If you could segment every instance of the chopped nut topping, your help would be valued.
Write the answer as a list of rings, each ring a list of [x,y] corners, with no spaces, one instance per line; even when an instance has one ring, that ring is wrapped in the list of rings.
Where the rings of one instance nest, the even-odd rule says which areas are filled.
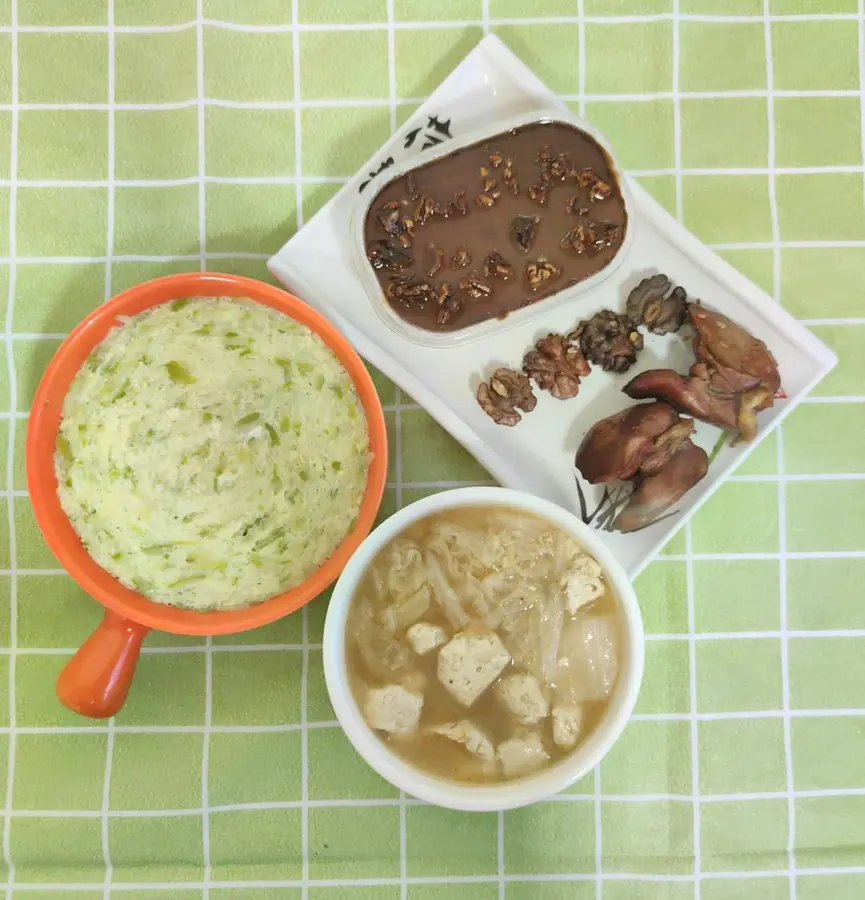
[[[386,240],[378,240],[369,244],[367,248],[367,256],[375,269],[387,268],[392,269],[401,269],[410,266],[413,262],[413,257],[402,248]]]
[[[463,302],[454,292],[450,283],[446,282],[439,285],[437,298],[438,308],[436,319],[439,325],[448,325],[458,314],[462,308]]]
[[[377,214],[378,221],[383,231],[389,236],[396,237],[403,233],[403,228],[400,217],[400,204],[396,201],[392,201],[383,205]]]
[[[485,180],[483,186],[483,191],[488,192],[493,191],[497,186],[497,180],[489,178]]]
[[[482,194],[477,196],[476,201],[479,206],[489,208],[495,205],[496,199],[497,198],[490,194]]]
[[[466,215],[468,212],[468,208],[465,201],[465,191],[459,191],[454,194],[454,196],[448,205],[447,212],[448,215],[454,215],[458,214],[462,216]]]
[[[459,285],[460,289],[474,299],[485,299],[492,294],[492,287],[481,280],[476,273],[473,273],[465,278],[460,280]]]
[[[549,261],[544,257],[539,257],[538,261],[528,263],[526,267],[526,274],[530,287],[534,291],[547,282],[561,275],[561,268]]]
[[[528,193],[531,200],[539,206],[546,206],[548,202],[548,187],[545,185],[536,184],[529,187]]]
[[[454,268],[466,268],[471,264],[472,258],[470,253],[465,246],[458,248],[453,257],[452,261]]]
[[[386,288],[386,294],[388,298],[398,302],[407,307],[423,309],[434,296],[434,290],[428,283],[415,281],[407,276],[396,275],[391,278]]]
[[[566,212],[573,215],[584,216],[588,214],[589,208],[583,205],[582,204],[582,197],[575,195],[570,197],[566,203]]]
[[[420,192],[415,183],[411,174],[407,174],[405,180],[406,193],[411,200],[416,200],[420,198]]]
[[[427,265],[426,274],[428,278],[433,278],[443,265],[444,257],[444,251],[434,244],[430,244],[426,250],[426,259]]]
[[[488,278],[498,278],[506,281],[513,273],[513,266],[508,263],[499,253],[495,252],[487,257],[484,263],[484,275]]]
[[[594,184],[590,189],[589,193],[589,197],[592,202],[600,202],[607,199],[612,192],[612,187],[602,179],[598,178]]]
[[[496,424],[513,427],[521,421],[519,410],[528,413],[534,409],[537,402],[528,379],[520,372],[502,367],[495,370],[489,382],[483,382],[478,386],[477,399],[484,412],[491,417]]]
[[[565,234],[560,243],[561,248],[578,255],[582,255],[594,247],[596,236],[591,224],[587,222],[576,225]]]
[[[419,226],[423,226],[434,215],[435,207],[435,203],[432,197],[423,194],[417,201],[414,213],[414,218]]]
[[[503,161],[503,157],[498,153],[493,152],[489,158],[491,164],[493,168],[497,168],[501,165]]]

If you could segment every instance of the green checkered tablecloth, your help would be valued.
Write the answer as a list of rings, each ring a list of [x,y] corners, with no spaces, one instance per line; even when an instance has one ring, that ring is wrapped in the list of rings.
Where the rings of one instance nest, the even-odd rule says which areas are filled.
[[[8,513],[0,527],[0,796],[5,796],[2,849],[7,898],[143,897],[152,900],[590,900],[861,900],[865,895],[865,446],[865,208],[863,204],[864,0],[136,0],[0,0],[0,295],[5,306],[0,425]],[[23,441],[33,389],[63,334],[103,299],[145,278],[205,268],[268,278],[264,263],[364,162],[486,31],[494,32],[612,141],[624,165],[693,231],[764,288],[838,352],[841,364],[775,437],[765,442],[638,581],[648,634],[646,680],[633,723],[599,770],[551,802],[498,816],[449,813],[400,796],[359,761],[334,721],[323,680],[320,650],[326,599],[262,631],[209,640],[150,635],[128,705],[114,721],[93,723],[64,711],[52,694],[57,672],[99,619],[100,609],[63,574],[38,535],[25,489]],[[411,399],[380,378],[394,459],[383,513],[440,488],[488,477]]]

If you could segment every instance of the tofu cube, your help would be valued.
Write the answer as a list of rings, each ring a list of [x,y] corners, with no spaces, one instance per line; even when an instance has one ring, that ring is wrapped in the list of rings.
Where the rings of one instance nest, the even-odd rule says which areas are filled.
[[[496,686],[495,691],[498,700],[519,723],[525,725],[537,724],[549,714],[549,706],[540,684],[536,678],[529,674],[512,674],[503,677]]]
[[[549,755],[544,747],[540,736],[535,732],[529,732],[509,738],[498,745],[497,756],[502,767],[503,772],[506,777],[514,777],[527,774],[541,768],[549,759]]]
[[[583,607],[597,600],[605,591],[601,578],[602,572],[600,565],[591,557],[583,556],[576,561],[569,575],[566,585],[566,598],[568,612],[573,616]]]
[[[437,662],[437,672],[440,682],[459,703],[468,708],[493,684],[511,660],[511,656],[499,637],[492,631],[466,632],[457,633],[440,651]]]
[[[492,742],[480,728],[468,719],[464,719],[456,722],[443,724],[429,729],[430,733],[441,736],[460,744],[464,745],[469,752],[485,762],[492,763],[495,759],[495,752]]]
[[[569,705],[553,706],[552,712],[553,738],[556,745],[564,749],[570,749],[575,746],[579,738],[583,715],[581,707]]]
[[[424,622],[418,622],[407,629],[406,635],[413,650],[419,656],[425,655],[443,645],[447,642],[447,632],[440,626]]]
[[[417,729],[424,701],[422,694],[412,692],[400,685],[389,685],[381,688],[373,688],[368,691],[363,712],[365,720],[373,729],[383,731],[395,735],[408,735]]]

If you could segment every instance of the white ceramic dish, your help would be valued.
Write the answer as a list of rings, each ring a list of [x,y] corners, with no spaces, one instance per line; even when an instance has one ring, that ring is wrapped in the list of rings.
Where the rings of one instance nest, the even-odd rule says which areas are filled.
[[[404,792],[438,806],[467,811],[495,811],[527,805],[562,791],[596,766],[616,742],[633,710],[641,683],[644,661],[644,636],[640,610],[628,576],[604,541],[578,518],[556,504],[522,492],[493,487],[472,487],[443,492],[423,499],[403,508],[372,532],[354,554],[335,585],[328,608],[324,631],[323,662],[328,692],[338,720],[355,749],[378,774]],[[367,725],[349,689],[345,653],[345,627],[351,600],[371,560],[391,539],[418,520],[441,510],[480,505],[506,506],[531,512],[568,531],[600,564],[616,596],[622,631],[622,648],[619,673],[605,716],[585,741],[572,754],[546,770],[509,783],[494,785],[475,785],[453,782],[420,771],[396,756]]]
[[[679,336],[649,337],[637,364],[623,377],[592,370],[576,399],[562,402],[538,390],[538,407],[515,428],[496,426],[475,402],[476,385],[498,365],[517,367],[535,340],[548,332],[570,331],[580,320],[603,308],[622,310],[628,293],[643,277],[661,270],[694,297],[732,318],[767,343],[778,361],[787,398],[759,416],[761,432],[757,442],[721,449],[704,479],[679,502],[674,513],[647,528],[631,534],[599,532],[632,578],[758,443],[801,401],[836,363],[836,356],[762,291],[687,232],[634,182],[629,182],[631,248],[614,276],[563,302],[541,302],[531,319],[491,332],[463,346],[422,346],[393,331],[373,306],[381,299],[360,276],[353,259],[351,221],[365,190],[372,197],[393,167],[409,159],[424,160],[424,145],[442,141],[444,124],[449,137],[501,131],[497,124],[545,113],[552,118],[568,115],[560,101],[495,37],[486,37],[371,162],[269,262],[270,270],[286,285],[333,320],[363,356],[409,393],[504,485],[536,494],[579,514],[580,508],[573,465],[575,451],[593,422],[631,404],[619,390],[629,378],[646,369],[669,366],[685,372],[693,358],[689,347]],[[710,452],[721,432],[700,423],[695,440]],[[592,510],[601,498],[601,489],[584,485],[587,509]]]
[[[630,221],[633,202],[629,181],[624,178],[611,149],[599,133],[565,109],[553,115],[546,111],[524,114],[496,122],[492,129],[488,126],[446,142],[419,158],[415,157],[387,169],[380,182],[377,178],[359,198],[351,217],[351,246],[355,268],[370,298],[373,310],[397,336],[425,347],[436,348],[458,347],[533,322],[560,305],[571,303],[611,279],[626,261],[634,239]],[[610,162],[610,166],[620,186],[628,221],[622,245],[609,264],[587,279],[572,287],[567,287],[540,301],[510,313],[505,319],[491,319],[455,331],[438,333],[413,326],[398,316],[386,301],[366,255],[365,224],[370,209],[379,194],[390,182],[398,180],[421,165],[425,166],[461,148],[468,147],[494,135],[533,124],[560,123],[574,126],[588,133],[604,150]]]

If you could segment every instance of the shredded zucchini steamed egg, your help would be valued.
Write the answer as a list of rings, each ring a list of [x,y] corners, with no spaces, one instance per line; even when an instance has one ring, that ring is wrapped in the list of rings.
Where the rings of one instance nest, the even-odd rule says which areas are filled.
[[[369,460],[366,420],[352,381],[336,357],[317,335],[283,314],[251,301],[226,298],[181,299],[143,312],[109,333],[77,374],[66,397],[55,457],[61,505],[92,557],[121,582],[156,601],[201,611],[234,609],[266,599],[303,581],[329,556],[354,526],[364,490]]]

